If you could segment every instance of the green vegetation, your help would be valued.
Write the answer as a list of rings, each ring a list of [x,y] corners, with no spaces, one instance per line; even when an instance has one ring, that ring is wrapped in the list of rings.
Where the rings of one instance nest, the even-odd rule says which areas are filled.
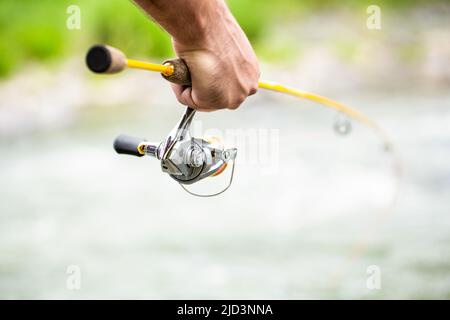
[[[0,77],[4,77],[18,68],[21,64],[34,61],[46,61],[64,57],[74,52],[81,53],[92,43],[107,43],[120,47],[126,52],[132,52],[135,57],[151,55],[157,57],[166,57],[172,55],[170,38],[159,26],[149,21],[145,15],[128,0],[19,0],[0,0]],[[362,8],[373,2],[365,0],[324,0],[320,1],[308,0],[279,0],[275,1],[263,0],[228,0],[230,7],[257,50],[263,51],[268,58],[287,55],[291,48],[287,42],[277,50],[273,50],[266,32],[275,25],[295,20],[319,10],[347,7],[351,9]],[[81,30],[67,30],[66,21],[69,15],[66,11],[69,6],[75,4],[81,8]],[[395,8],[425,1],[415,0],[384,0],[378,1],[378,5],[388,5]]]
[[[83,0],[74,1],[62,0],[20,0],[1,0],[0,5],[0,76],[8,75],[22,63],[36,60],[45,61],[66,56],[73,52],[77,53],[84,52],[91,43],[108,43],[122,48],[127,52],[133,52],[133,55],[150,55],[162,57],[171,55],[170,38],[160,27],[149,21],[145,15],[128,0],[97,0],[93,1]],[[77,4],[81,10],[81,30],[69,30],[66,26],[66,21],[69,15],[66,11],[71,4]]]

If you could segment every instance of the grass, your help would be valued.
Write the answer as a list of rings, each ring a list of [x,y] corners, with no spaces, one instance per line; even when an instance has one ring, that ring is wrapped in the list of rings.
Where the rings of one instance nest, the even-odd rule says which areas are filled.
[[[46,61],[63,58],[73,53],[83,52],[93,43],[108,43],[136,56],[151,56],[163,58],[173,55],[169,36],[156,23],[151,23],[145,15],[128,0],[19,0],[0,0],[0,77],[5,77],[19,68],[22,64],[33,61]],[[229,6],[257,50],[265,53],[266,58],[286,57],[293,49],[287,44],[276,50],[271,45],[271,40],[266,36],[274,25],[296,20],[320,10],[330,10],[346,7],[357,10],[366,7],[372,2],[367,0],[324,0],[320,1],[308,0],[279,0],[275,2],[266,0],[228,0]],[[69,6],[75,4],[81,8],[81,30],[67,30],[66,21],[69,16],[66,11]],[[388,5],[399,10],[406,6],[425,1],[415,0],[379,0],[378,5]],[[346,54],[345,47],[341,53]]]

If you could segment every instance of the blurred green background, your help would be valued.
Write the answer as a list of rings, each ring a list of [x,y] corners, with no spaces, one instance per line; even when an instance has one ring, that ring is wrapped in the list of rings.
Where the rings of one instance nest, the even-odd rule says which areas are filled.
[[[128,1],[118,0],[98,0],[94,1],[84,0],[63,0],[59,1],[45,0],[36,1],[30,0],[1,0],[0,5],[0,77],[5,77],[23,64],[32,61],[46,61],[63,57],[80,52],[93,43],[102,42],[117,46],[135,55],[146,55],[158,57],[166,57],[172,54],[169,36],[154,23],[150,23],[145,15]],[[344,7],[355,15],[364,16],[365,10],[374,1],[365,1],[349,0],[345,1],[331,0],[316,1],[308,0],[279,0],[274,3],[270,1],[238,0],[228,1],[233,13],[247,34],[260,57],[268,59],[285,59],[295,57],[302,49],[300,44],[285,41],[274,46],[270,30],[287,25],[322,11],[340,10]],[[443,0],[382,0],[375,3],[382,6],[385,14],[391,10],[396,11],[421,4],[436,2],[446,2]],[[67,7],[72,4],[79,5],[82,9],[82,32],[71,31],[64,27],[68,16],[66,12]],[[348,44],[335,43],[336,48],[342,52],[348,51]]]

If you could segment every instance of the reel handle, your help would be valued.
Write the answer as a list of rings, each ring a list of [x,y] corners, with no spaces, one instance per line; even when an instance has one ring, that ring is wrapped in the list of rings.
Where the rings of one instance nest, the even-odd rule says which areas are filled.
[[[139,147],[143,141],[143,139],[138,138],[122,134],[121,133],[114,141],[114,145],[113,145],[116,152],[120,154],[126,154],[141,157],[145,155],[144,153],[139,152]]]
[[[86,58],[86,63],[89,69],[94,73],[107,74],[119,73],[128,67],[128,61],[124,53],[113,47],[106,45],[93,45],[88,51]],[[170,75],[161,74],[163,78],[173,83],[181,85],[190,86],[191,82],[190,71],[184,60],[178,58],[164,61],[164,65],[170,64],[173,68],[173,73]]]

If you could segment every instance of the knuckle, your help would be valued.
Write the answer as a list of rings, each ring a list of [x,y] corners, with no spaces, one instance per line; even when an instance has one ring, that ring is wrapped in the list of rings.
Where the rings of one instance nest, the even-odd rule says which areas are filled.
[[[230,101],[228,104],[228,108],[231,109],[237,109],[245,100],[247,96],[243,94],[239,94],[241,95],[238,95],[232,99]]]
[[[257,93],[258,89],[258,85],[257,84],[253,84],[250,88],[249,91],[249,95],[255,95],[253,94]]]

